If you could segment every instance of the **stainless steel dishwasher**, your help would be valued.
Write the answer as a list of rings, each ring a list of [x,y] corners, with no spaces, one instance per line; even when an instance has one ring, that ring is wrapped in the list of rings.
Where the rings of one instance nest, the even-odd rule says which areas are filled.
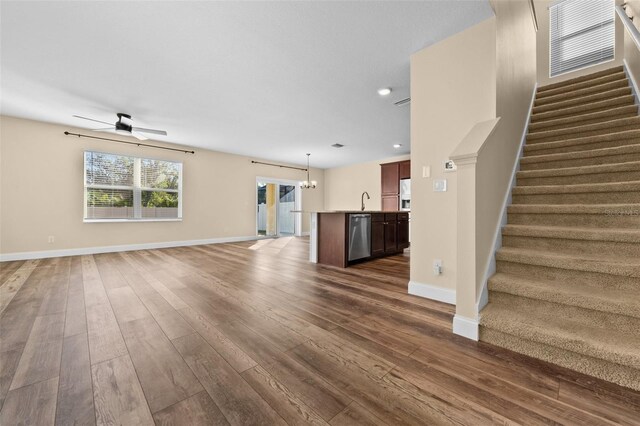
[[[349,245],[348,260],[350,261],[365,258],[371,256],[371,245],[370,241],[371,231],[371,214],[350,214],[349,223]]]

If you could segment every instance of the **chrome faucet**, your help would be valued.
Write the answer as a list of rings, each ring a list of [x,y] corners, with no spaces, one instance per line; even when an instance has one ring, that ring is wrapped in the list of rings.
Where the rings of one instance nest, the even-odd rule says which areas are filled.
[[[364,197],[366,194],[367,199],[370,199],[370,197],[367,191],[366,191],[362,193],[361,200],[361,211],[364,211],[365,209]]]

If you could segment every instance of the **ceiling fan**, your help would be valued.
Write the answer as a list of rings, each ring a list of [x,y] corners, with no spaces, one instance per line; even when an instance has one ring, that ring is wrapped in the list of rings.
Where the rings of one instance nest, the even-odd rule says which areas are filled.
[[[73,117],[109,125],[111,127],[96,129],[91,129],[94,131],[114,131],[117,133],[129,136],[133,136],[140,140],[144,140],[148,139],[143,133],[162,135],[166,136],[167,132],[163,130],[150,129],[137,127],[133,127],[131,123],[131,115],[123,113],[117,113],[118,120],[114,123],[110,123],[90,118],[74,115]],[[129,120],[125,123],[123,119]]]

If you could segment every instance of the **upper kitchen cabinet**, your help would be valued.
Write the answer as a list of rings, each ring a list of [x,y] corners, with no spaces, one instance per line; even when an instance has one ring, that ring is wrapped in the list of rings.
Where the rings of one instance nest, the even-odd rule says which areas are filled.
[[[395,195],[399,194],[400,183],[399,182],[400,178],[399,171],[399,163],[389,163],[381,165],[381,191],[382,195]]]
[[[381,180],[382,210],[384,211],[397,211],[401,209],[401,180],[410,179],[411,169],[410,160],[391,163],[381,164]]]

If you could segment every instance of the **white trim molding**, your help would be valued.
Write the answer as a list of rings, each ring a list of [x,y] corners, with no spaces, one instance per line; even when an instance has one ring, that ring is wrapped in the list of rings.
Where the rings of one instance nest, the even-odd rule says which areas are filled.
[[[469,318],[456,314],[453,320],[453,333],[475,341],[479,341],[479,321],[476,319]]]
[[[414,281],[410,281],[408,285],[408,292],[409,294],[437,301],[455,305],[456,301],[456,291],[454,290]]]
[[[632,90],[634,95],[635,102],[637,105],[640,104],[640,91],[638,87],[637,83],[634,77],[629,68],[629,65],[627,59],[623,59],[624,69],[626,75],[630,81],[632,86]]]
[[[227,237],[195,240],[160,242],[136,244],[93,247],[41,251],[23,252],[0,254],[0,262],[11,261],[50,258],[57,257],[73,256],[129,251],[155,249],[177,247],[214,244],[238,242],[273,238],[271,237],[247,236],[245,237]]]

